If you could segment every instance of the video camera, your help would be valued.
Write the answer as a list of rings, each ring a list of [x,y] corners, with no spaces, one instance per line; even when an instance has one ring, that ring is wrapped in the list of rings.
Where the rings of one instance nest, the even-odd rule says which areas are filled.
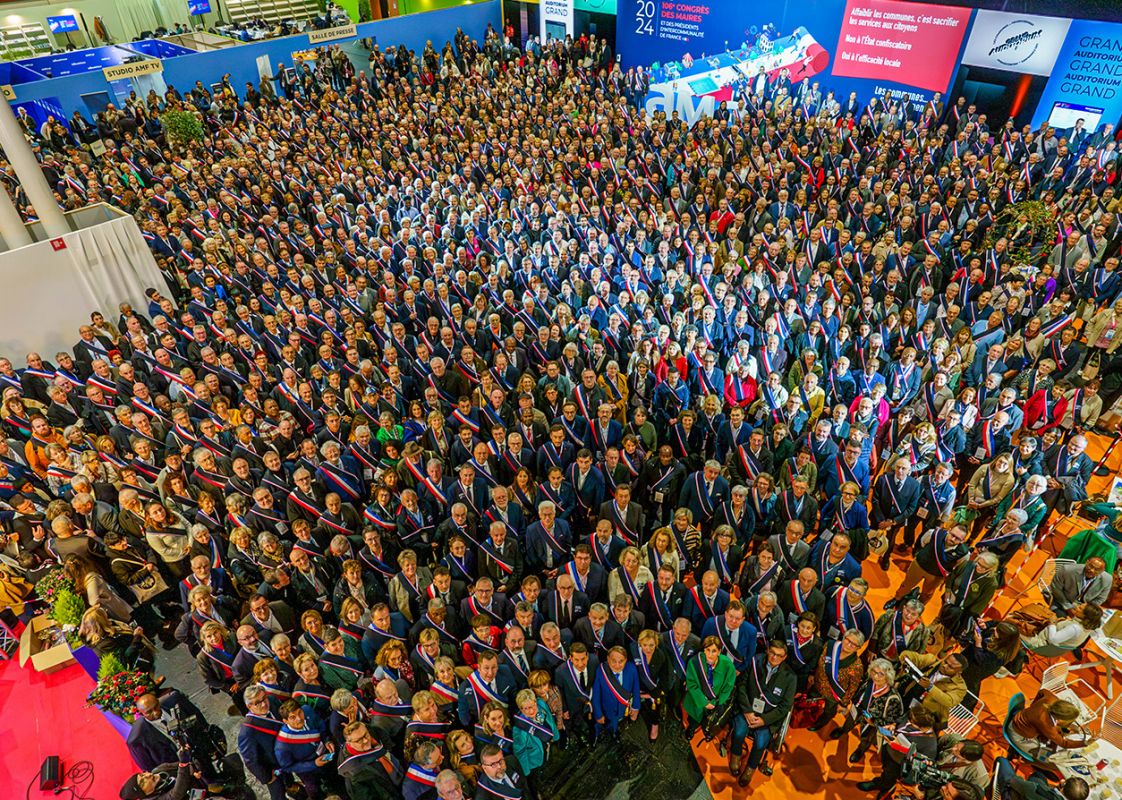
[[[932,760],[918,753],[913,744],[905,759],[900,777],[900,781],[905,784],[917,786],[924,789],[935,789],[951,781],[953,774],[944,770],[939,769]]]

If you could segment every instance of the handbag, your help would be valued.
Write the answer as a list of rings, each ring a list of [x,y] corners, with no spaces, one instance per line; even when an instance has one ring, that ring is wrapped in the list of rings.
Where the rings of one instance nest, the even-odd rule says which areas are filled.
[[[978,517],[979,511],[964,505],[955,508],[952,513],[954,523],[958,525],[967,525],[973,522]]]
[[[825,707],[825,698],[817,697],[812,698],[803,694],[797,696],[793,702],[790,726],[792,728],[807,728],[814,724],[820,717]]]
[[[728,701],[711,709],[706,709],[702,716],[701,727],[705,740],[709,741],[716,737],[717,732],[725,726],[732,714],[733,710],[733,706],[732,697]]]
[[[140,581],[128,586],[138,603],[143,603],[159,595],[169,588],[161,573],[148,571]],[[113,560],[118,560],[133,564],[143,565],[143,563],[132,559],[120,558]]]

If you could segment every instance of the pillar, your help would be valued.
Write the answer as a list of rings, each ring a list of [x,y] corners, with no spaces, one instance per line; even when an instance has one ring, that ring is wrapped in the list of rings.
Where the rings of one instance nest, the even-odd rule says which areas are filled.
[[[31,236],[27,230],[19,213],[7,190],[0,185],[0,233],[9,249],[16,249],[33,243]]]
[[[48,237],[59,237],[71,232],[52,190],[47,182],[40,166],[7,99],[0,99],[0,145],[14,168],[18,178]]]

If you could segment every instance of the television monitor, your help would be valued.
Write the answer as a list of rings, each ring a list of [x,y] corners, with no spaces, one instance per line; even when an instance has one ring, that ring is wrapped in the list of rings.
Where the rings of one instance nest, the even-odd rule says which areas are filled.
[[[48,16],[47,19],[48,25],[51,33],[56,34],[70,33],[80,31],[76,17],[72,15]]]
[[[206,14],[212,12],[210,0],[187,0],[189,15],[193,16]]]

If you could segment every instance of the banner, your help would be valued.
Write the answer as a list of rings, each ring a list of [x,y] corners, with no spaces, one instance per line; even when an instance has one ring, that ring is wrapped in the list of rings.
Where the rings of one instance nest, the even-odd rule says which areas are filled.
[[[309,31],[308,34],[309,44],[321,44],[334,41],[358,37],[357,25],[351,24],[326,29]]]
[[[971,9],[900,2],[896,0],[849,0],[839,36],[834,66],[833,75],[889,81],[934,91],[945,91],[955,68],[958,53],[970,19]]]
[[[541,0],[540,5],[541,42],[546,42],[549,38],[562,39],[574,32],[574,0]]]
[[[1042,76],[1050,76],[1072,20],[1063,18],[1016,14],[996,11],[978,10],[962,61],[968,65]]]
[[[163,62],[158,59],[145,59],[145,60],[108,67],[102,69],[105,80],[110,81],[136,77],[149,74],[163,72]]]
[[[1033,126],[1050,119],[1055,127],[1072,128],[1076,119],[1082,118],[1086,129],[1093,131],[1100,123],[1116,123],[1122,113],[1122,24],[1097,22],[1085,20],[1073,20],[1036,110]]]

